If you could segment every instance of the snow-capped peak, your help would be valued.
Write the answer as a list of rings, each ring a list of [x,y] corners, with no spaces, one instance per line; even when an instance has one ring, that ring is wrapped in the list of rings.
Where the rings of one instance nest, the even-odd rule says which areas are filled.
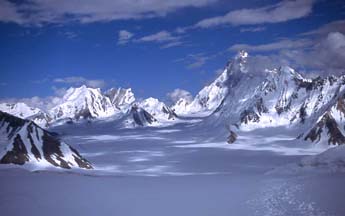
[[[99,88],[96,89],[87,87],[84,85],[78,88],[72,88],[68,89],[66,93],[63,97],[63,103],[53,108],[50,112],[52,116],[56,119],[63,119],[70,118],[75,119],[84,118],[101,118],[108,117],[114,114],[115,112],[110,100],[110,99],[102,94]]]
[[[21,118],[26,118],[37,114],[41,112],[41,110],[37,108],[31,107],[24,103],[20,102],[16,103],[1,103],[0,106],[0,110],[2,111]]]
[[[297,72],[292,68],[288,66],[283,66],[279,69],[278,74],[279,74],[292,77],[300,80],[304,80],[304,78],[301,74]]]
[[[227,64],[222,74],[217,77],[214,82],[209,85],[204,87],[196,96],[192,102],[188,103],[182,100],[178,100],[176,104],[172,107],[178,115],[190,115],[205,116],[209,115],[217,109],[221,104],[228,93],[229,89],[233,87],[235,88],[237,84],[247,76],[248,69],[247,68],[247,63],[248,53],[242,50],[231,60]]]
[[[89,92],[90,91],[101,91],[98,89],[93,89],[86,87],[88,86],[83,85],[77,88],[72,87],[68,89],[63,97],[63,100],[66,101],[71,101],[79,99],[77,98],[85,97]]]
[[[227,69],[229,70],[229,74],[233,74],[232,75],[236,74],[247,73],[248,71],[246,64],[248,60],[249,55],[246,51],[242,50],[238,52],[235,57],[228,62]]]
[[[139,107],[140,107],[144,109],[152,115],[154,116],[160,114],[162,110],[162,109],[165,105],[164,103],[159,101],[158,99],[151,97],[148,98],[144,100],[139,103]]]
[[[248,52],[247,52],[243,50],[239,51],[235,57],[236,60],[245,61],[246,61],[249,55]]]
[[[176,114],[167,106],[162,102],[155,98],[149,97],[138,104],[138,106],[144,109],[145,110],[158,120],[173,120],[176,116]]]
[[[136,100],[131,88],[126,89],[122,88],[117,88],[119,89],[113,88],[112,88],[105,92],[105,95],[108,97],[115,108],[125,113],[126,112],[130,109],[131,106],[135,101]]]
[[[1,103],[0,106],[0,111],[2,111],[17,117],[25,119],[29,119],[33,121],[37,124],[42,127],[48,127],[48,126],[52,119],[51,119],[49,115],[40,109],[39,108],[31,107],[26,104],[22,102],[17,102],[19,103]]]

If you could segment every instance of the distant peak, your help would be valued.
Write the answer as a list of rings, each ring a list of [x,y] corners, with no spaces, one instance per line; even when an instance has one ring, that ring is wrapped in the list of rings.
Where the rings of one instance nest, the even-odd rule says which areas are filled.
[[[235,57],[236,60],[246,60],[248,57],[248,52],[247,52],[243,50],[242,50],[240,51],[239,51]]]
[[[144,99],[143,102],[146,103],[150,103],[155,104],[161,102],[156,98],[151,97]]]
[[[248,57],[249,56],[247,52],[243,50],[241,50],[235,55],[234,59],[230,60],[227,65],[226,68],[230,74],[238,74],[247,73],[247,67],[246,65]]]
[[[284,74],[287,75],[292,76],[299,79],[304,79],[302,75],[297,72],[292,68],[288,66],[281,66],[279,70],[280,74]]]

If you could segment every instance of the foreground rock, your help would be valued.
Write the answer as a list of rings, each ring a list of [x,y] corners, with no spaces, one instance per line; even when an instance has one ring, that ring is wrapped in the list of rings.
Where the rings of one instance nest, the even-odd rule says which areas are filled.
[[[0,133],[2,137],[1,140],[5,140],[6,146],[3,152],[0,153],[0,164],[14,164],[21,165],[28,164],[41,167],[53,166],[68,169],[75,167],[86,169],[92,169],[92,165],[85,159],[73,148],[60,140],[53,134],[43,129],[30,120],[24,120],[6,113],[0,111]]]

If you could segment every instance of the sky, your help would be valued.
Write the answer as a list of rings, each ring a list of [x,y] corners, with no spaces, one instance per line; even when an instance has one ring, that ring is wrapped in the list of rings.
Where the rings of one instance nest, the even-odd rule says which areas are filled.
[[[134,0],[27,0],[23,1],[0,0],[0,74],[0,101],[24,101],[33,104],[55,97],[61,97],[67,88],[85,85],[105,90],[112,87],[132,88],[137,98],[155,97],[164,100],[194,95],[205,85],[211,82],[222,70],[228,61],[240,50],[244,49],[256,60],[257,68],[276,67],[283,65],[289,65],[308,76],[333,74],[340,75],[345,74],[345,2],[341,0],[309,0],[287,1],[259,0],[238,1],[232,0],[144,0],[140,1]]]

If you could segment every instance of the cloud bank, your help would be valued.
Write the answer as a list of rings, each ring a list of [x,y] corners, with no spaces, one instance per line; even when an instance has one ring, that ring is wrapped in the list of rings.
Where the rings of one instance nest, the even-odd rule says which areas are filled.
[[[190,102],[191,101],[193,100],[193,97],[191,93],[186,90],[180,89],[178,88],[174,90],[173,91],[168,93],[167,96],[169,100],[173,103],[175,103],[180,99],[182,98],[185,99]]]
[[[216,0],[147,0],[143,1],[131,0],[96,0],[98,1],[90,0],[58,0],[42,0],[16,1],[2,0],[0,3],[0,21],[5,22],[11,22],[23,25],[39,25],[49,23],[80,22],[80,23],[103,22],[115,20],[137,19],[164,16],[169,13],[182,8],[191,7],[203,7],[212,3],[216,2]]]
[[[277,4],[269,6],[259,8],[251,9],[244,9],[231,11],[226,14],[222,16],[218,16],[210,18],[204,19],[195,24],[195,27],[200,28],[208,28],[223,25],[231,25],[235,26],[242,25],[249,25],[269,23],[278,23],[301,18],[307,16],[312,12],[312,8],[315,1],[313,0],[297,0],[293,1],[283,1]]]
[[[299,38],[295,39],[283,39],[271,43],[261,44],[234,44],[227,50],[232,51],[245,50],[250,51],[253,56],[260,56],[261,59],[265,59],[265,63],[273,65],[269,61],[288,65],[302,69],[306,71],[312,71],[317,74],[324,75],[328,75],[332,74],[337,75],[345,75],[345,20],[339,20],[325,25],[315,30],[301,34]]]
[[[87,79],[83,77],[77,76],[69,76],[71,77],[58,78],[54,79],[53,82],[58,83],[68,84],[75,85],[86,85],[90,87],[97,88],[102,88],[106,86],[106,82],[103,80],[91,79]]]

